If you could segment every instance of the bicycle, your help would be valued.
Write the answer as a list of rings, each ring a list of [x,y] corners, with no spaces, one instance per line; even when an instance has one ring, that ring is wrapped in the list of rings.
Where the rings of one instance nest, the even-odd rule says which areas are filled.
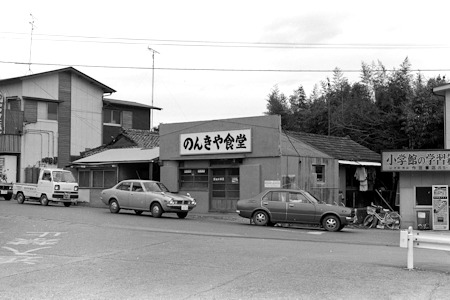
[[[372,202],[371,205],[367,207],[367,212],[368,214],[365,218],[363,222],[364,227],[369,228],[376,227],[380,223],[381,228],[387,227],[390,229],[399,229],[401,221],[401,216],[396,212],[388,210],[390,209],[385,209],[381,206],[375,205]]]

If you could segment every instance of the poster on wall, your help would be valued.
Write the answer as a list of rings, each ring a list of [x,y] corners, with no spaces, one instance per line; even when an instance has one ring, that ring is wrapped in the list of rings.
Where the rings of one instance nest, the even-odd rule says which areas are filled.
[[[449,207],[448,186],[446,185],[432,185],[432,217],[433,227],[432,225],[433,230],[449,230]]]

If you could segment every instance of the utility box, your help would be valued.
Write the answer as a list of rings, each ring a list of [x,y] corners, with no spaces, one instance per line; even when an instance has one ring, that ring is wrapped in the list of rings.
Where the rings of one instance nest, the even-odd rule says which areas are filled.
[[[431,222],[430,215],[430,211],[426,210],[422,210],[424,211],[417,211],[417,229],[420,230],[430,230],[431,228]]]

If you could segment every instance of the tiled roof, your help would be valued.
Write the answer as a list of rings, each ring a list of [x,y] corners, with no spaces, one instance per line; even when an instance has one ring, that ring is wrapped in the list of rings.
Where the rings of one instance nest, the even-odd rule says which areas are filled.
[[[144,148],[150,148],[159,147],[159,133],[157,132],[152,131],[148,130],[132,129],[125,129],[121,134],[126,137],[130,140],[135,143],[137,147]]]
[[[80,157],[87,157],[104,151],[109,149],[126,148],[138,148],[149,149],[159,147],[159,133],[147,130],[131,129],[126,129],[119,134],[110,144],[101,146],[85,151],[81,153]],[[122,138],[126,139],[125,143]]]
[[[300,132],[290,132],[284,132],[291,137],[308,144],[317,149],[327,154],[336,159],[354,161],[360,161],[381,162],[381,155],[359,144],[347,137],[341,137],[320,135]]]

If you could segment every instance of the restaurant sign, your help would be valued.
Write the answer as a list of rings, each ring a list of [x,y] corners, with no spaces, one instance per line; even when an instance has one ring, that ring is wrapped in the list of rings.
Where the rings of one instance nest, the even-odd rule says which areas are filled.
[[[4,115],[5,111],[5,107],[3,95],[0,90],[0,134],[2,134],[4,133],[3,124]]]
[[[180,134],[180,155],[214,154],[223,153],[236,153],[251,152],[251,129],[246,129],[242,130],[221,131],[211,132],[204,132],[184,134]]]
[[[405,171],[450,171],[450,150],[395,150],[389,151],[382,151],[382,171],[398,172]]]

